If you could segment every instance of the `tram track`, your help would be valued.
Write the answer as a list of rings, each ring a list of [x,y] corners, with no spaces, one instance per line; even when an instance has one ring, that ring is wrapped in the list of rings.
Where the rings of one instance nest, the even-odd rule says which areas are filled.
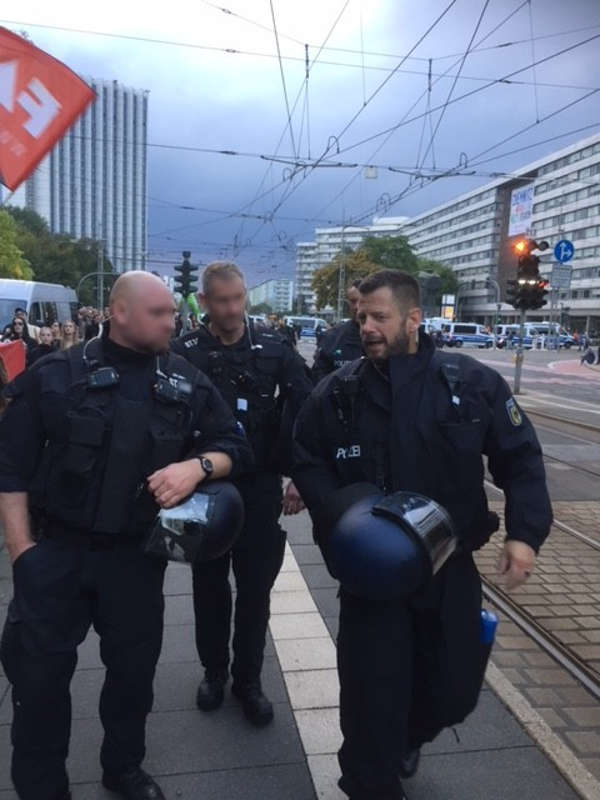
[[[538,621],[534,617],[524,610],[505,592],[486,577],[481,576],[483,594],[487,601],[491,603],[511,620],[546,653],[573,677],[583,685],[596,699],[600,701],[600,677],[596,671],[590,667],[567,646],[561,642]]]

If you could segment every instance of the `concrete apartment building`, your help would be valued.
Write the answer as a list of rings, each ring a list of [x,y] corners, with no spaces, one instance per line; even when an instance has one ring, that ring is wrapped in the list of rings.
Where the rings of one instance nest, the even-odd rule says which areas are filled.
[[[148,95],[146,91],[128,88],[115,81],[87,80],[96,93],[97,98],[58,143],[30,177],[15,193],[9,202],[15,205],[31,208],[45,218],[52,232],[65,233],[77,238],[87,237],[103,241],[105,253],[118,272],[145,268],[147,245],[147,139]]]
[[[595,134],[514,171],[509,176],[500,178],[409,219],[389,218],[390,229],[397,225],[397,234],[406,235],[417,254],[442,262],[453,269],[459,282],[458,307],[460,319],[490,323],[495,320],[497,311],[495,289],[487,283],[490,278],[499,284],[502,301],[505,297],[506,281],[514,277],[517,261],[512,246],[521,235],[548,241],[550,248],[541,258],[541,273],[549,279],[554,259],[552,251],[557,241],[564,238],[573,242],[575,249],[571,288],[557,293],[557,301],[563,320],[579,330],[600,331],[600,134]],[[303,272],[303,286],[307,285],[310,266],[319,267],[318,251],[310,251],[319,242],[316,235],[316,241],[299,246],[297,268]],[[500,312],[503,321],[513,321],[518,316],[512,306],[503,303]],[[547,307],[528,314],[529,320],[548,318]],[[380,217],[363,235],[371,234],[373,227],[380,229],[385,220]]]
[[[276,313],[289,313],[292,309],[294,290],[294,282],[289,279],[269,279],[249,289],[248,294],[250,308],[265,303]]]

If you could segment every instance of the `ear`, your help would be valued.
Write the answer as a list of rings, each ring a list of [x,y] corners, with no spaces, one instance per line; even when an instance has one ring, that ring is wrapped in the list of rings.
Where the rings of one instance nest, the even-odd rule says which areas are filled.
[[[407,315],[407,322],[408,330],[409,334],[413,334],[418,331],[422,321],[422,310],[417,307],[410,309]]]

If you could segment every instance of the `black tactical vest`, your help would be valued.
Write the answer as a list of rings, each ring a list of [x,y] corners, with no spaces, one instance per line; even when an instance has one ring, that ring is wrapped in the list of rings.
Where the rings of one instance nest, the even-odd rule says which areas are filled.
[[[250,321],[247,343],[239,346],[220,346],[208,332],[199,331],[190,350],[190,357],[195,365],[210,378],[231,409],[236,418],[242,425],[252,447],[256,464],[260,467],[275,467],[278,456],[279,433],[281,421],[281,404],[277,393],[286,344],[281,341],[278,335],[256,329]]]
[[[159,508],[146,488],[146,478],[155,470],[181,460],[191,448],[193,437],[192,395],[196,389],[197,373],[185,360],[172,354],[157,357],[155,375],[148,371],[148,394],[143,401],[131,401],[119,392],[119,376],[115,369],[104,365],[101,339],[94,339],[85,346],[77,346],[48,359],[40,369],[40,408],[48,438],[29,493],[33,513],[40,526],[107,534],[142,535],[154,521]],[[55,361],[66,361],[66,369],[56,369]]]

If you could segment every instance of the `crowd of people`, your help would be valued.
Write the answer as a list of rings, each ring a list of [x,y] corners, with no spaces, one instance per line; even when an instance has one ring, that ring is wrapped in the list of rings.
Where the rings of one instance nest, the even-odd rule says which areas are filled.
[[[76,320],[68,319],[62,322],[55,320],[46,320],[43,325],[38,326],[30,323],[25,309],[18,307],[14,309],[13,321],[5,327],[0,338],[1,343],[21,341],[26,351],[26,362],[29,367],[40,358],[56,350],[66,350],[82,341],[86,341],[98,335],[102,322],[108,318],[108,309],[100,310],[90,307],[81,307],[78,311]]]

